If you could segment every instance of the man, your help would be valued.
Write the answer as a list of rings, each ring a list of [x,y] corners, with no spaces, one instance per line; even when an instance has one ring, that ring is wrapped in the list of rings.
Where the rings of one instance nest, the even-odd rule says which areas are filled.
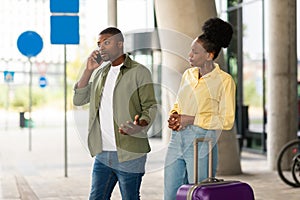
[[[90,197],[91,200],[100,199],[110,199],[113,190],[117,182],[119,182],[120,191],[123,200],[133,200],[140,199],[140,186],[145,170],[146,154],[150,151],[150,147],[147,136],[147,131],[154,119],[156,112],[156,102],[151,74],[149,70],[144,66],[133,60],[126,54],[124,54],[124,39],[120,30],[114,27],[110,27],[99,33],[98,44],[99,50],[93,51],[88,58],[86,67],[80,79],[75,85],[73,101],[74,105],[80,106],[89,103],[89,126],[88,145],[91,155],[95,156]],[[103,67],[99,67],[104,61],[109,63]]]

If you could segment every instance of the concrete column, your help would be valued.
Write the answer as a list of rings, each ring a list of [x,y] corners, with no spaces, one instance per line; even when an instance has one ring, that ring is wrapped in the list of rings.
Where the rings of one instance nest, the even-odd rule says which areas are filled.
[[[190,67],[187,61],[190,46],[193,40],[202,33],[201,27],[208,18],[217,16],[215,1],[209,0],[191,0],[187,1],[177,0],[155,0],[155,7],[162,52],[162,82],[163,86],[162,95],[162,104],[164,112],[164,117],[167,118],[170,110],[174,102],[182,74],[186,69]],[[218,174],[237,174],[241,173],[239,154],[236,137],[236,133],[234,131],[230,131],[230,133],[225,133],[220,137],[219,144],[219,159]],[[163,126],[162,135],[165,142],[169,142],[170,130],[165,126]],[[219,64],[224,66],[224,62],[218,60]],[[167,124],[167,119],[163,119],[163,124]]]
[[[107,0],[108,2],[108,26],[112,26],[117,27],[117,0]]]
[[[268,163],[271,170],[276,169],[276,158],[282,146],[290,140],[296,138],[297,132],[297,123],[298,119],[297,110],[297,58],[296,23],[296,0],[269,0],[269,32],[269,63],[267,69],[267,99],[268,103],[267,112],[267,145]]]
[[[195,8],[196,4],[194,0],[190,0],[188,4],[184,1],[180,0],[155,0],[155,8],[162,52],[162,84],[164,89],[162,92],[162,103],[164,112],[163,116],[165,116],[164,122],[167,122],[168,113],[170,110],[175,100],[182,74],[189,66],[187,59],[191,44],[194,38],[200,34],[200,23],[198,20],[198,16]],[[170,133],[170,128],[164,127],[162,135],[163,139],[166,143],[169,141]]]

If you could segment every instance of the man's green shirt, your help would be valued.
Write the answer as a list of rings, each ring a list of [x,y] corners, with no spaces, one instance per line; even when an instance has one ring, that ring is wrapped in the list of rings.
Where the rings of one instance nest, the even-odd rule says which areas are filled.
[[[150,71],[144,66],[137,62],[132,60],[127,54],[126,58],[121,68],[114,89],[113,98],[114,131],[119,161],[121,162],[137,158],[149,152],[150,151],[150,147],[147,134],[147,130],[153,121],[156,115],[156,108],[157,104],[155,96],[154,87]],[[77,84],[75,85],[74,90],[73,103],[77,106],[81,106],[89,103],[89,116],[88,139],[88,145],[90,153],[93,156],[102,152],[102,140],[99,115],[99,108],[102,94],[106,78],[112,64],[107,64],[107,65],[94,71],[87,86],[83,88],[77,88]],[[141,120],[143,119],[147,121],[149,125],[144,131],[133,135],[123,135],[119,133],[119,129],[120,125],[129,121],[133,121],[135,115],[139,115]]]

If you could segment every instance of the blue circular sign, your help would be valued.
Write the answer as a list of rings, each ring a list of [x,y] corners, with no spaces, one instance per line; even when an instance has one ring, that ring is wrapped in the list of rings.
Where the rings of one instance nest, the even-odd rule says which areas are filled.
[[[43,88],[47,86],[47,80],[45,76],[41,76],[39,80],[39,84],[41,88]]]
[[[43,41],[40,35],[37,33],[33,31],[25,31],[27,32],[23,32],[18,38],[17,42],[17,46],[19,50],[24,56],[31,57],[35,56],[40,53],[43,47]]]

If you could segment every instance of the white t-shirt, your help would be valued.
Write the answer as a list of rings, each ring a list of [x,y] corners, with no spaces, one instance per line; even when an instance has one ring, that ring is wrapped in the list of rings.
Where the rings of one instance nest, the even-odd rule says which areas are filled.
[[[120,71],[120,69],[123,64],[123,62],[121,65],[115,66],[111,66],[107,76],[103,91],[102,96],[99,112],[100,120],[100,126],[102,134],[102,138],[103,150],[106,151],[117,151],[116,146],[114,129],[113,114],[113,93],[115,85],[116,80]]]

